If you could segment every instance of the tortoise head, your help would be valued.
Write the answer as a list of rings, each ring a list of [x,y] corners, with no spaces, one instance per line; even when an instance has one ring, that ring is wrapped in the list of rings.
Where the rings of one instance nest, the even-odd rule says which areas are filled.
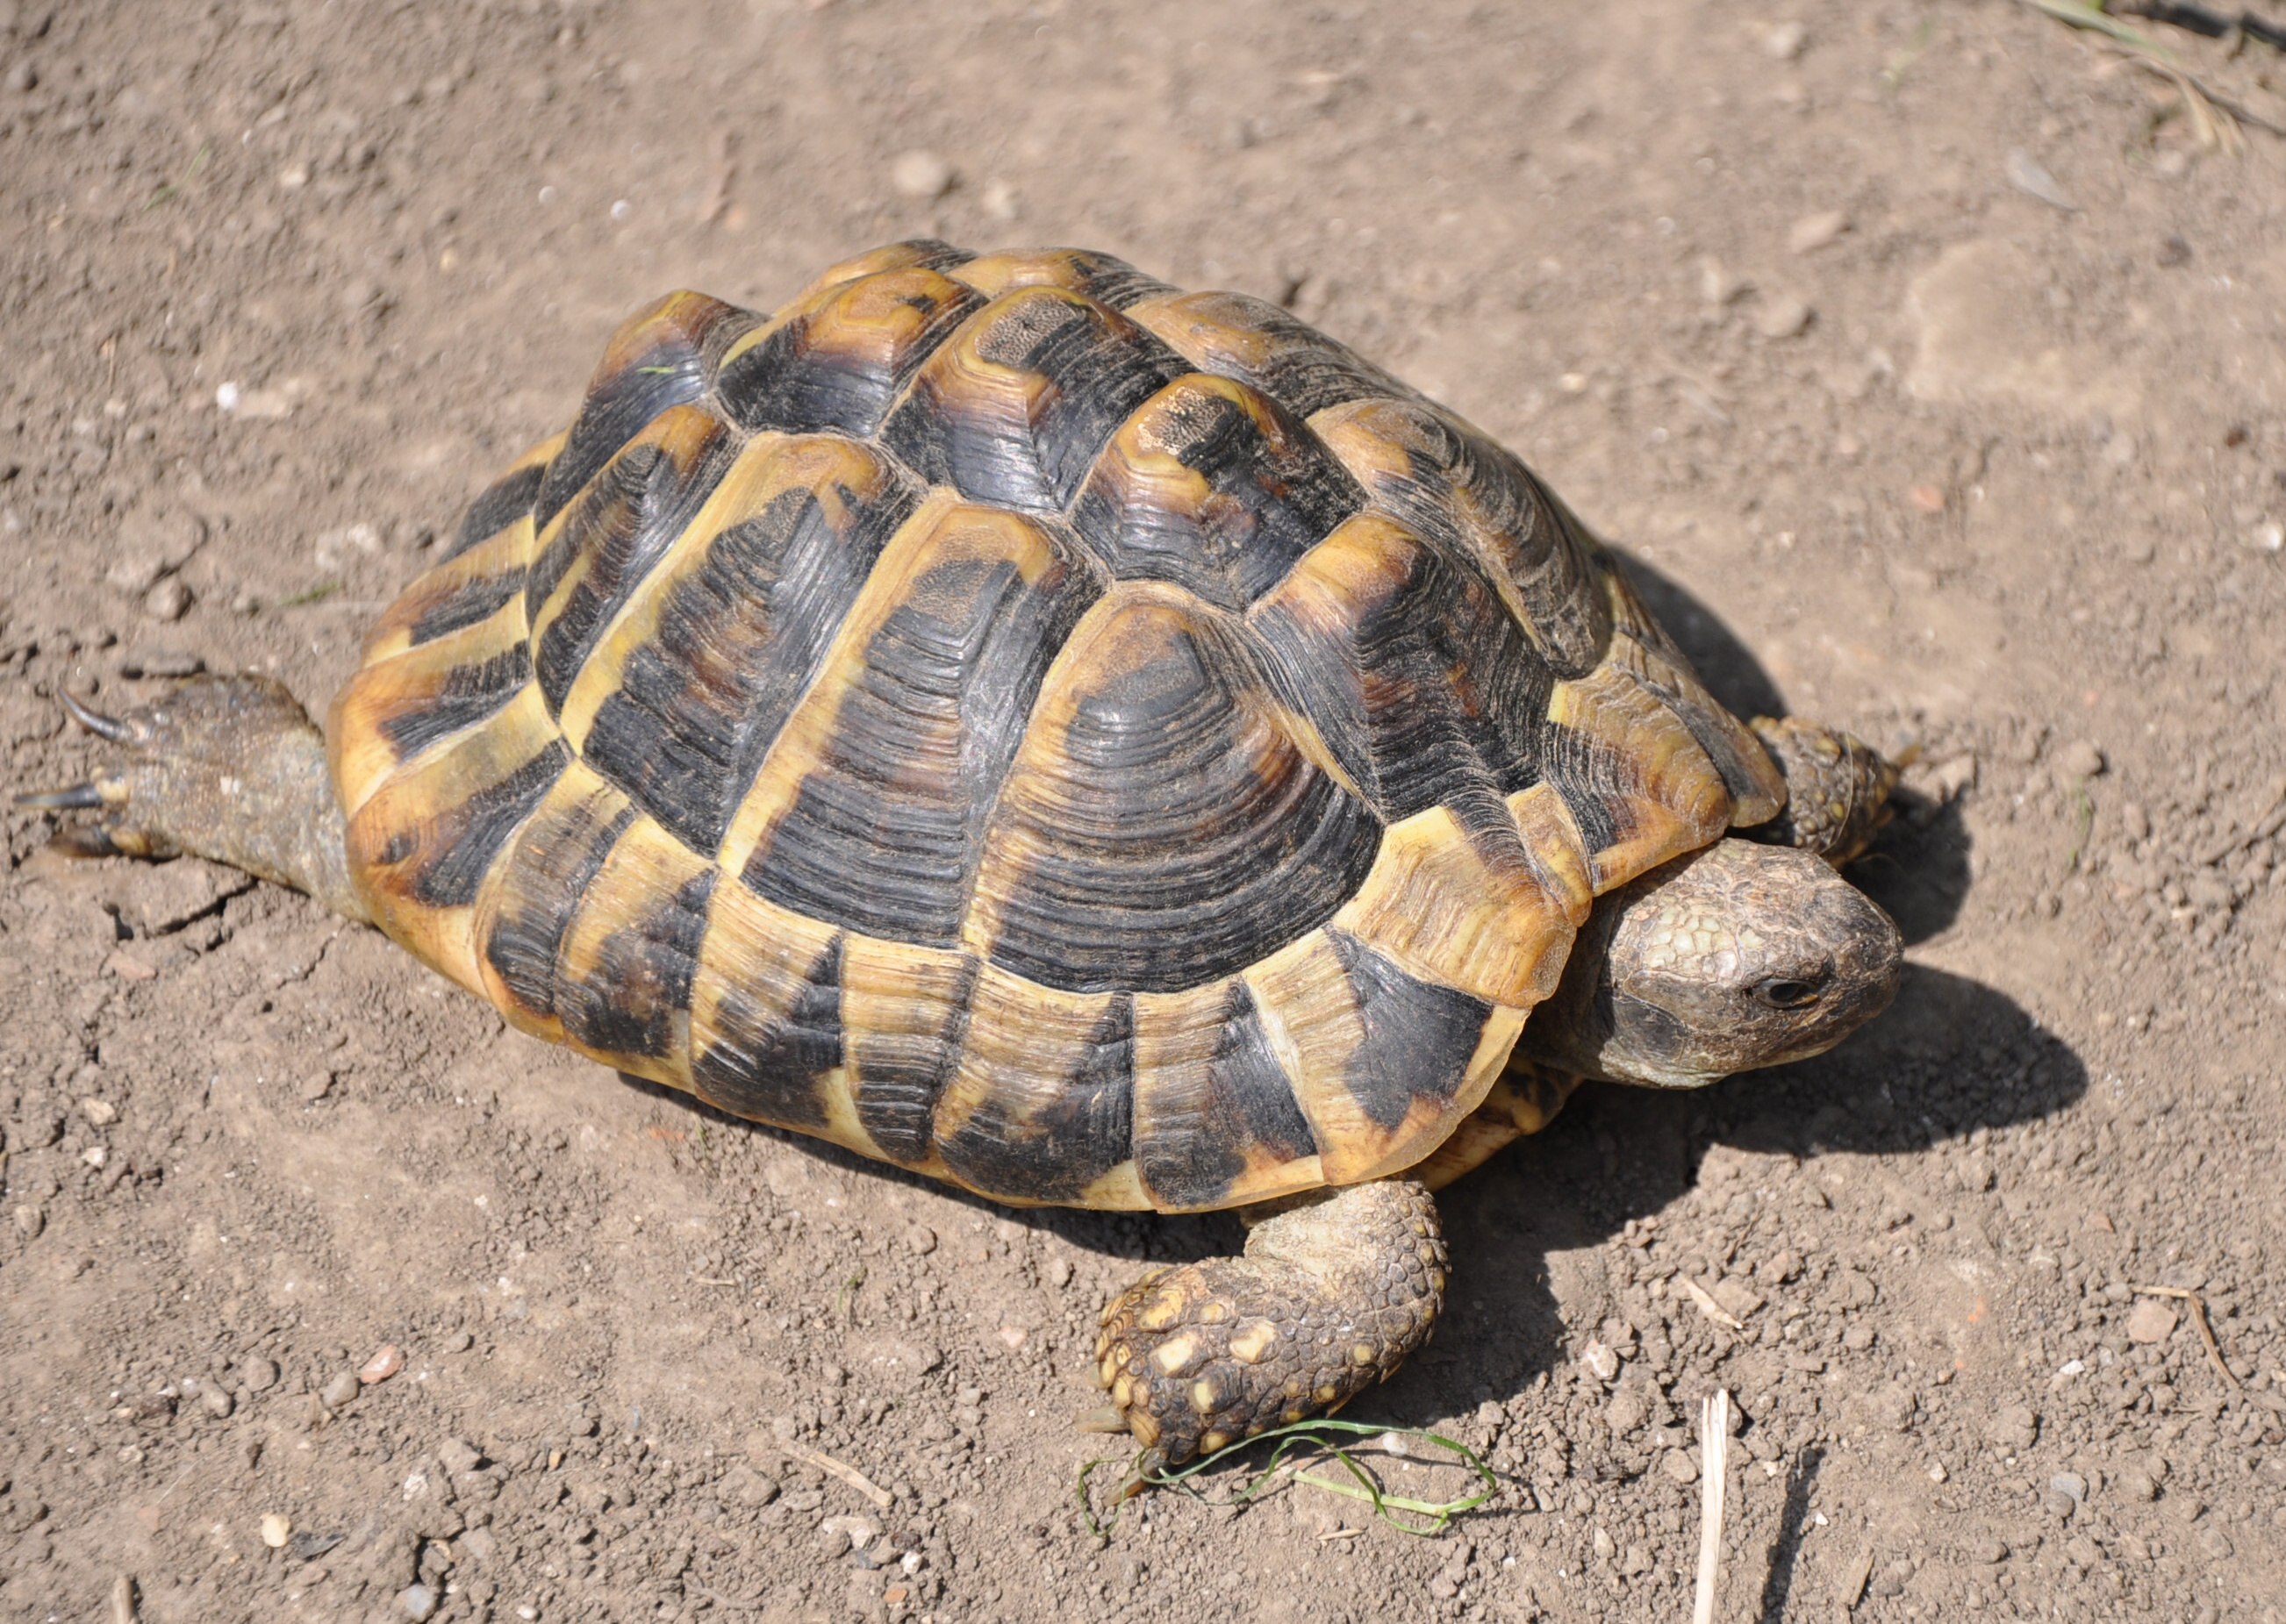
[[[1889,1005],[1901,979],[1902,938],[1888,916],[1818,858],[1798,849],[1731,838],[1656,869],[1601,899],[1576,940],[1558,989],[1528,1021],[1518,1053],[1588,1076],[1662,1086],[1697,1087],[1741,1071],[1804,1059],[1825,1052]]]

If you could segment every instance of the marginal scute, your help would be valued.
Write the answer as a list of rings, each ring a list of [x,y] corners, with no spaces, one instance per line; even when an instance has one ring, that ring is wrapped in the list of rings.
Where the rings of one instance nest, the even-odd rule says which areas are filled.
[[[1055,992],[986,966],[973,988],[957,1070],[934,1107],[932,1130],[938,1152],[954,1178],[979,1193],[1068,1202],[1135,1155],[1132,1115],[1136,1089],[1133,994]]]
[[[555,1012],[567,1044],[619,1069],[686,1089],[690,1087],[688,1022],[691,991],[713,892],[721,875],[712,863],[694,855],[652,819],[640,816],[631,823],[587,885],[558,951]]]
[[[485,728],[477,729],[383,780],[348,817],[345,843],[351,872],[376,923],[431,967],[482,996],[470,930],[471,907],[501,849],[573,759],[532,690],[527,689]]]
[[[435,567],[417,579],[378,618],[366,635],[360,662],[368,667],[491,619],[524,594],[534,537],[529,517],[517,520],[489,540]]]
[[[1521,1030],[1525,1011],[1503,1008],[1414,977],[1370,946],[1337,930],[1319,930],[1245,971],[1244,980],[1294,1077],[1296,1099],[1319,1147],[1325,1182],[1341,1185],[1382,1176],[1419,1161],[1481,1101]]]
[[[1233,977],[1187,991],[1137,997],[1134,1134],[1139,1171],[1155,1207],[1170,1211],[1218,1209],[1265,1200],[1314,1186],[1323,1180],[1315,1137],[1295,1099],[1293,1084],[1243,979]]]
[[[1309,929],[1348,900],[1371,863],[1382,829],[1372,810],[1348,788],[1306,721],[1276,702],[1242,624],[1154,583],[1127,583],[1097,606],[1075,633],[1049,680],[996,809],[965,938],[996,964],[1047,985],[1084,990],[1175,991],[1228,974]]]
[[[1478,832],[1465,829],[1448,808],[1438,806],[1388,828],[1375,864],[1358,894],[1332,919],[1332,927],[1366,942],[1417,978],[1461,990],[1487,1003],[1526,1009],[1553,992],[1574,930],[1564,871],[1542,874],[1514,826]]]
[[[938,1101],[956,1075],[981,963],[971,954],[849,935],[842,962],[842,1003],[852,1107],[866,1152],[922,1171],[941,1171],[934,1119]]]
[[[1769,820],[1784,806],[1787,792],[1784,774],[1750,730],[1704,687],[1676,645],[1640,602],[1621,568],[1612,565],[1604,573],[1617,629],[1608,657],[1627,669],[1672,709],[1714,764],[1732,800],[1730,821],[1733,827],[1749,827]]]
[[[691,990],[692,1088],[700,1099],[734,1115],[792,1129],[821,1133],[840,1143],[871,1150],[855,1120],[844,1068],[849,1045],[841,981],[847,943],[841,932],[762,900],[736,885],[719,885]]]
[[[514,1025],[551,1041],[563,1041],[563,1027],[557,1017],[557,979],[564,937],[596,875],[637,814],[626,794],[575,761],[542,797],[532,814],[503,847],[479,893],[471,933],[485,994]]]
[[[1550,729],[1542,748],[1541,772],[1563,799],[1592,855],[1596,895],[1720,837],[1730,824],[1731,800],[1721,773],[1676,713],[1621,661],[1611,661],[1580,679],[1557,684],[1549,701]]]
[[[355,673],[335,701],[333,735],[341,741],[335,753],[336,786],[346,808],[353,809],[404,762],[493,717],[532,678],[521,614],[506,606],[493,615],[441,638],[407,647]]]
[[[663,413],[642,429],[540,533],[524,595],[536,678],[551,710],[558,710],[606,624],[640,588],[649,572],[687,527],[734,458],[732,439],[719,420],[695,407],[677,406]]]
[[[1115,310],[1123,310],[1142,298],[1171,293],[1172,288],[1110,255],[1076,248],[997,253],[973,258],[951,272],[954,277],[989,299],[1017,288],[1041,286],[1060,288],[1094,300]]]
[[[440,554],[440,561],[450,561],[532,515],[548,469],[562,450],[567,436],[559,433],[531,449],[502,472],[465,510],[460,527]]]

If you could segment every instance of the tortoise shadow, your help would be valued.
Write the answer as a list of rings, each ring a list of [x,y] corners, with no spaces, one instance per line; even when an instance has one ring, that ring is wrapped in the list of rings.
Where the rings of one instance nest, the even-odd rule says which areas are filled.
[[[1943,1151],[1981,1128],[1996,1129],[2058,1113],[2086,1092],[2087,1071],[2074,1052],[2000,991],[1929,966],[1911,966],[1892,1010],[1830,1055],[1732,1079],[1702,1092],[1662,1092],[1606,1084],[1586,1087],[1541,1136],[1522,1141],[1444,1194],[1440,1202],[1454,1258],[1454,1300],[1429,1355],[1415,1360],[1386,1388],[1388,1407],[1407,1423],[1454,1414],[1486,1399],[1517,1396],[1565,1363],[1567,1331],[1557,1305],[1547,1259],[1553,1253],[1597,1247],[1621,1233],[1630,1221],[1659,1213],[1695,1184],[1703,1157],[1717,1145],[1809,1160],[1831,1153],[1905,1155]]]
[[[1454,1263],[1454,1291],[1438,1339],[1375,1396],[1374,1413],[1399,1424],[1426,1425],[1485,1401],[1519,1395],[1565,1363],[1567,1334],[1551,1284],[1549,1254],[1598,1247],[1635,1219],[1658,1213],[1693,1186],[1706,1152],[1717,1145],[1809,1160],[1833,1152],[1904,1155],[1942,1150],[1981,1128],[1996,1129],[2059,1112],[2086,1092],[2087,1072],[2075,1053],[2002,992],[1944,971],[1911,964],[1892,1010],[1831,1054],[1694,1091],[1659,1091],[1598,1084],[1582,1090],[1543,1134],[1521,1141],[1442,1194],[1440,1203]],[[1175,1215],[1011,1207],[802,1135],[730,1116],[675,1091],[628,1076],[630,1086],[713,1120],[727,1131],[760,1135],[846,1172],[893,1181],[980,1212],[1039,1230],[1078,1249],[1143,1265],[1179,1263],[1238,1250],[1243,1230],[1234,1214]]]

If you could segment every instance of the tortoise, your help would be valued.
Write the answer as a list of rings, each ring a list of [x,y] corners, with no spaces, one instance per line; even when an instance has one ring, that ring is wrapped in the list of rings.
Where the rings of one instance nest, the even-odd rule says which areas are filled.
[[[1103,1313],[1095,1374],[1148,1470],[1349,1401],[1429,1336],[1447,1280],[1433,1191],[1546,1121],[1581,1078],[1685,1087],[1825,1051],[1888,1004],[1901,972],[1896,926],[1837,871],[1881,826],[1896,769],[1854,737],[1794,718],[1741,723],[1708,691],[1593,535],[1511,454],[1467,422],[1277,306],[1234,292],[1183,293],[1103,254],[1068,249],[985,254],[911,240],[835,264],[772,315],[678,291],[619,327],[569,429],[529,451],[477,497],[439,559],[376,620],[322,734],[280,684],[259,676],[203,678],[120,718],[64,701],[117,755],[91,783],[24,800],[106,814],[57,838],[79,854],[201,855],[293,887],[382,931],[525,1030],[743,1117],[815,1136],[1005,1203],[1186,1212],[1249,1209],[1245,1252],[1147,1274]]]

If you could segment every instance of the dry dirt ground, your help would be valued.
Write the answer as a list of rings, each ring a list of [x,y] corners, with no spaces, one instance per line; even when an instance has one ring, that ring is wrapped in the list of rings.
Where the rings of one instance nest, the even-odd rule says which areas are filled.
[[[12,791],[71,781],[92,758],[54,705],[65,687],[126,703],[193,666],[266,668],[319,702],[349,669],[359,633],[498,463],[562,422],[616,319],[677,284],[767,307],[827,261],[897,236],[1096,244],[1171,280],[1278,296],[1510,440],[1639,564],[1663,613],[1738,706],[1788,706],[1919,750],[1917,807],[1859,874],[1907,926],[1912,969],[1895,1011],[1828,1059],[1680,1097],[1602,1088],[1450,1194],[1456,1295],[1435,1344],[1360,1414],[1444,1429],[1486,1452],[1501,1492],[1440,1539],[1414,1539],[1307,1486],[1236,1512],[1162,1494],[1092,1537],[1073,1499],[1093,1316],[1141,1265],[1232,1245],[1234,1223],[1005,1211],[692,1109],[517,1036],[368,932],[205,865],[69,864],[43,853],[51,816],[11,810],[0,899],[0,1613],[12,1619],[1679,1619],[1697,1545],[1692,1416],[1717,1385],[1739,1401],[1721,1619],[2279,1619],[2286,1588],[2285,1124],[2286,141],[2202,122],[2174,84],[2015,3],[1273,5],[569,0],[541,4],[0,4],[0,744]],[[2282,57],[2158,30],[2217,92],[2281,122]],[[403,1368],[366,1386],[350,1374],[390,1344]]]

